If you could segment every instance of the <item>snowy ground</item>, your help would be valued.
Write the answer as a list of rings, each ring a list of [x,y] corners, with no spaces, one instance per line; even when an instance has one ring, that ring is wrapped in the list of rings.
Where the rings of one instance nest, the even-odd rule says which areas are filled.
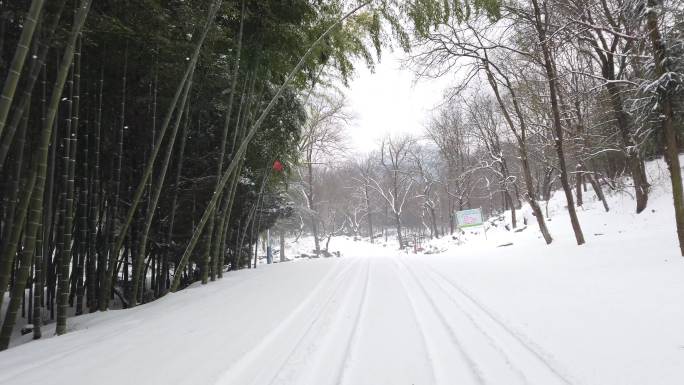
[[[545,247],[530,216],[527,229],[517,234],[493,227],[487,234],[467,234],[457,241],[448,236],[430,243],[444,252],[432,255],[399,253],[391,243],[385,247],[340,238],[331,240],[331,249],[342,250],[342,258],[325,258],[271,265],[227,275],[222,281],[188,289],[135,309],[86,315],[68,320],[72,331],[66,335],[23,344],[0,354],[0,384],[229,384],[347,384],[352,385],[419,384],[589,384],[608,385],[681,384],[684,372],[684,259],[678,256],[671,201],[664,166],[658,162],[648,166],[654,188],[647,213],[633,214],[633,202],[627,194],[615,194],[610,197],[611,212],[606,214],[592,196],[579,214],[588,244],[576,247],[560,193],[550,203],[550,229],[556,241]]]

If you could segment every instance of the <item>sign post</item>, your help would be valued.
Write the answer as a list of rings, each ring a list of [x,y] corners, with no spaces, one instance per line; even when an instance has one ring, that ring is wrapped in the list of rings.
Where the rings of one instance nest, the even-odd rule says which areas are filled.
[[[484,226],[484,222],[481,208],[477,208],[475,209],[471,209],[459,211],[456,212],[456,217],[459,228],[463,228],[474,227],[482,226],[484,231],[485,239],[487,239],[486,232],[486,227]]]

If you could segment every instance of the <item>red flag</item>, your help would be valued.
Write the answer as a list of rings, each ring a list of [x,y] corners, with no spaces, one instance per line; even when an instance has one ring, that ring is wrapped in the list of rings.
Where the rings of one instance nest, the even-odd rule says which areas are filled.
[[[273,170],[277,172],[282,172],[284,168],[283,164],[278,160],[275,160],[274,164],[273,162]]]

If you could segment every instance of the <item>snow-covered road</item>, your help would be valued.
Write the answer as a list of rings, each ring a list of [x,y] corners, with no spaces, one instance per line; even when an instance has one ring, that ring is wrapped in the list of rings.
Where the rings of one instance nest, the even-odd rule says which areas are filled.
[[[71,331],[66,335],[23,344],[0,354],[0,384],[148,384],[216,384],[223,385],[280,384],[320,385],[327,384],[365,385],[390,384],[543,384],[675,384],[684,372],[683,340],[676,334],[684,314],[679,306],[684,268],[678,260],[653,262],[649,256],[629,258],[622,256],[595,258],[601,247],[581,249],[583,254],[549,258],[548,250],[564,250],[569,246],[561,244],[555,249],[490,249],[467,256],[413,256],[376,248],[375,256],[334,258],[279,264],[227,274],[224,279],[205,286],[199,285],[134,309],[91,314],[69,319]],[[611,270],[603,270],[604,261],[611,261]]]
[[[112,384],[326,384],[575,384],[562,367],[532,341],[500,319],[460,286],[456,280],[416,257],[390,257],[340,258],[272,266],[234,275],[208,286],[193,288],[132,310],[82,316],[73,320],[71,325],[78,330],[61,337],[25,344],[0,355],[0,384],[75,384],[85,383]]]
[[[342,261],[331,269],[332,274],[324,279],[304,304],[266,337],[258,347],[228,370],[218,383],[225,384],[519,384],[569,384],[573,382],[549,357],[525,337],[495,316],[448,277],[414,258],[397,257],[393,258],[371,258]],[[273,365],[263,366],[264,357],[269,357]]]

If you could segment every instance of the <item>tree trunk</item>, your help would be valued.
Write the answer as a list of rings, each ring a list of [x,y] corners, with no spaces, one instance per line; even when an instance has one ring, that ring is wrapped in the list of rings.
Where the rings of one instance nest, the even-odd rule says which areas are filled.
[[[245,0],[241,1],[241,12],[240,27],[238,37],[238,42],[231,80],[231,89],[228,102],[228,109],[226,113],[221,141],[217,171],[217,185],[220,180],[222,172],[231,120],[235,93],[237,87],[241,56],[243,31],[245,12]],[[222,258],[218,255],[221,248],[223,232],[224,234],[225,217],[222,210],[216,211],[209,224],[208,236],[213,238],[214,248],[207,244],[207,251],[210,255],[212,267],[210,280],[214,281],[218,275],[222,275],[216,271],[222,271]],[[218,228],[214,232],[215,223],[218,219]]]
[[[535,25],[542,51],[549,89],[555,136],[554,140],[559,164],[561,184],[565,194],[567,203],[567,207],[577,244],[581,245],[585,243],[584,237],[579,222],[576,212],[571,188],[569,184],[563,146],[563,131],[557,95],[557,80],[554,66],[552,62],[551,53],[549,42],[544,25],[542,24],[541,13],[537,0],[532,0],[535,16]],[[545,14],[545,21],[547,26],[549,22],[549,15]]]
[[[187,133],[190,123],[188,106],[185,113],[186,119],[181,135],[181,141],[179,146],[176,173],[173,192],[173,196],[170,210],[169,221],[167,236],[167,245],[162,258],[162,269],[165,275],[168,272],[169,268],[168,264],[170,251],[173,245],[173,234],[174,230],[176,213],[178,204],[178,199],[179,187],[182,174],[183,165],[185,150],[187,139]],[[159,293],[160,296],[166,294],[168,287],[166,279],[161,282]]]
[[[527,190],[526,198],[532,210],[544,239],[547,245],[552,243],[553,239],[547,227],[536,197],[534,182],[531,172],[527,150],[526,135],[527,129],[522,111],[519,105],[512,86],[507,78],[505,78],[507,87],[511,95],[511,99],[520,127],[520,132],[518,132],[508,111],[506,104],[502,98],[496,81],[487,60],[483,60],[483,64],[487,73],[488,81],[493,91],[506,122],[518,143],[518,149],[525,182]]]
[[[23,28],[5,81],[0,99],[0,137],[2,137],[6,122],[14,96],[22,71],[26,57],[28,54],[30,45],[44,5],[44,0],[33,0],[26,16],[23,21]]]
[[[31,203],[31,211],[28,216],[24,247],[25,253],[22,254],[22,262],[27,262],[25,270],[28,275],[28,267],[32,261],[36,246],[35,241],[40,222],[42,212],[45,178],[47,171],[47,161],[52,130],[56,117],[57,110],[67,76],[72,63],[76,41],[84,24],[91,5],[91,0],[84,0],[78,8],[71,31],[64,50],[64,54],[55,81],[45,121],[33,159],[33,165],[29,182],[26,187],[25,193],[20,206],[24,211],[20,218],[25,218],[29,199]],[[9,341],[9,335],[16,319],[16,311],[13,317],[5,318],[2,330],[9,329],[10,331],[7,337],[7,345]],[[13,289],[23,297],[24,287],[26,283],[26,278],[22,281],[18,282]],[[0,350],[5,345],[4,338],[0,344]],[[0,287],[7,287],[5,282]]]
[[[506,190],[504,193],[505,194],[505,198],[509,207],[510,207],[511,213],[511,225],[514,230],[517,226],[516,209],[510,192]]]
[[[181,101],[173,128],[169,138],[167,151],[159,172],[158,178],[153,188],[152,195],[150,199],[150,207],[147,213],[139,242],[137,257],[133,267],[133,276],[132,287],[129,304],[132,307],[136,306],[139,292],[140,280],[145,280],[145,275],[141,276],[141,271],[144,264],[147,246],[147,242],[153,219],[164,184],[167,172],[173,152],[175,141],[182,119],[188,99],[189,92],[192,87],[193,69],[190,74],[189,80],[186,85]],[[203,273],[203,281],[205,277],[205,273]]]
[[[109,229],[109,253],[107,261],[103,267],[104,271],[104,279],[100,281],[99,306],[100,311],[107,310],[112,291],[112,281],[116,273],[114,271],[116,267],[120,253],[120,250],[116,248],[116,227],[119,211],[122,163],[125,122],[126,94],[128,51],[127,46],[124,55],[124,65],[122,79],[122,88],[120,116],[117,151],[116,161],[114,169],[114,185],[112,189],[114,194],[110,216]],[[125,234],[127,229],[121,229],[120,232]]]
[[[439,233],[437,223],[437,219],[434,207],[431,204],[428,208],[430,215],[432,230],[433,233],[436,238],[439,238]]]
[[[79,219],[80,233],[79,246],[76,254],[77,258],[76,277],[76,316],[83,313],[84,280],[83,278],[86,255],[87,251],[88,225],[88,196],[87,192],[88,180],[88,141],[89,137],[87,124],[84,121],[85,131],[83,138],[83,167],[82,184],[80,187],[80,215]],[[75,84],[74,107],[74,118],[75,132],[78,133],[78,127],[80,120],[80,95],[81,73],[81,56],[82,36],[77,41],[77,48],[74,59],[75,64],[74,77]],[[71,160],[74,174],[77,154],[76,148]]]
[[[662,125],[665,149],[664,153],[670,174],[677,231],[681,255],[684,256],[684,189],[683,189],[676,130],[674,124],[674,114],[670,90],[659,87],[660,103],[662,110]],[[646,19],[649,36],[653,48],[655,67],[655,77],[660,78],[667,72],[668,56],[667,48],[661,37],[657,11],[663,5],[657,0],[648,0],[648,8],[646,12]]]
[[[72,258],[73,224],[74,215],[75,171],[75,155],[78,131],[77,122],[73,115],[76,103],[75,96],[74,73],[74,66],[72,63],[72,75],[68,83],[70,90],[70,96],[67,102],[67,117],[65,127],[65,150],[63,156],[66,179],[64,181],[65,197],[63,247],[60,256],[57,293],[57,315],[56,334],[59,335],[66,333],[66,325],[68,313],[70,285],[70,270]],[[77,62],[77,50],[74,56],[74,62]]]
[[[96,311],[99,308],[97,291],[104,280],[104,275],[106,271],[106,254],[97,248],[97,238],[100,213],[100,157],[101,135],[102,112],[104,79],[104,66],[102,66],[98,94],[98,102],[94,136],[95,148],[93,156],[94,166],[92,177],[90,208],[89,235],[89,256],[91,260],[90,270],[88,276],[88,304],[90,312]]]
[[[402,235],[402,231],[401,220],[400,215],[396,212],[394,213],[395,219],[395,224],[397,232],[397,239],[400,247],[398,248],[403,249],[404,247],[404,240]]]
[[[144,169],[141,179],[136,189],[126,216],[115,242],[110,252],[112,256],[117,256],[123,244],[129,226],[130,226],[141,200],[149,179],[152,175],[155,161],[161,146],[179,99],[192,70],[197,62],[202,47],[209,30],[213,24],[217,12],[223,0],[215,0],[210,8],[206,22],[202,32],[194,47],[193,55],[177,88],[159,132],[158,137],[151,154]],[[109,281],[110,274],[106,276],[104,288],[107,292],[111,290],[111,281]],[[105,302],[100,304],[101,310],[106,310],[108,303],[108,299]]]
[[[53,36],[59,22],[65,4],[65,0],[61,0],[55,13],[50,20],[47,28],[43,31],[45,38],[40,39],[39,47],[35,53],[28,72],[28,78],[23,88],[23,92],[12,114],[12,119],[4,135],[0,135],[2,139],[0,146],[0,170],[2,170],[7,155],[11,147],[16,130],[25,112],[29,107],[33,90],[40,74],[45,65],[45,61],[50,47],[49,38]]]
[[[0,333],[0,351],[5,350],[8,348],[13,329],[16,322],[17,315],[19,306],[24,297],[24,291],[29,273],[30,266],[32,262],[33,252],[32,250],[27,249],[21,252],[21,258],[14,285],[11,286],[10,299]],[[34,175],[26,187],[31,189],[35,185],[36,179]],[[27,210],[22,207],[20,213],[25,216]],[[35,247],[35,244],[30,245]],[[4,289],[3,294],[4,297]]]
[[[598,182],[596,178],[594,177],[593,173],[589,173],[584,165],[582,165],[584,172],[585,176],[589,181],[596,194],[601,201],[606,212],[609,212],[609,207],[601,186]]]
[[[7,204],[4,208],[4,224],[3,228],[2,239],[9,239],[12,233],[12,226],[9,224],[14,222],[14,218],[19,199],[24,161],[24,156],[26,145],[26,137],[28,129],[28,112],[22,119],[17,140],[14,168],[11,183],[8,183],[8,196]],[[4,294],[4,286],[2,292]]]
[[[579,207],[583,206],[583,198],[582,191],[583,177],[582,168],[579,164],[576,166],[575,183],[575,189],[577,202],[576,203],[577,207]]]
[[[43,227],[48,226],[43,222],[45,217],[46,216],[42,215],[38,217],[41,222],[36,230],[37,236],[36,240],[35,255],[34,281],[33,318],[31,321],[33,325],[33,339],[40,339],[42,336],[41,328],[42,318],[41,308],[43,307],[43,295],[45,283],[44,261],[45,255],[43,243],[46,238],[43,237]],[[43,98],[43,106],[45,101]],[[49,209],[50,204],[48,204]]]
[[[370,204],[369,193],[368,189],[368,185],[367,182],[364,186],[364,194],[366,206],[367,215],[368,219],[368,224],[370,243],[374,243],[374,237],[372,219],[372,214]]]
[[[620,132],[620,137],[625,153],[626,162],[633,180],[635,190],[636,206],[636,213],[640,213],[646,208],[648,199],[649,185],[645,171],[643,161],[633,140],[629,129],[629,117],[624,110],[621,94],[621,91],[615,83],[608,82],[606,85],[617,123],[618,128]]]
[[[309,154],[307,158],[308,193],[309,209],[311,212],[310,217],[311,221],[312,233],[314,240],[315,247],[315,251],[316,255],[320,254],[320,245],[317,212],[316,212],[314,199],[315,199],[314,193],[313,182],[313,174],[312,157],[309,149]]]

